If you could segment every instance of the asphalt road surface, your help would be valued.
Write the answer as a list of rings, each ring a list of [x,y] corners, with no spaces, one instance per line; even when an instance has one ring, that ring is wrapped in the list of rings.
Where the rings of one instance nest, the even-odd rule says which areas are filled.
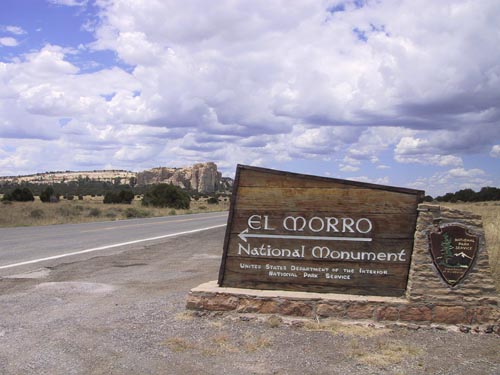
[[[211,213],[172,216],[165,217],[116,221],[34,227],[0,228],[0,275],[8,273],[17,272],[20,267],[24,270],[38,268],[48,262],[70,257],[95,256],[95,252],[118,252],[139,244],[154,243],[179,234],[189,235],[198,231],[225,226],[227,219],[227,212],[213,212]]]

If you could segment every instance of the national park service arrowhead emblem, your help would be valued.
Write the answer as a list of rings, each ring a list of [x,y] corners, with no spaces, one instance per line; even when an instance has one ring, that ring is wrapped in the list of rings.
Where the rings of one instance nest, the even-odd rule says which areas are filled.
[[[466,228],[458,225],[450,225],[440,228],[439,232],[434,232],[430,234],[430,251],[435,265],[444,281],[451,286],[457,285],[466,275],[471,268],[475,260],[478,248],[478,236],[468,233]]]

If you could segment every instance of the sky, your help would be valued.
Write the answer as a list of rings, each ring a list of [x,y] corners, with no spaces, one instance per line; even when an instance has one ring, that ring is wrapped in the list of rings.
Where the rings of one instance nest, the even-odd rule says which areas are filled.
[[[233,177],[237,164],[425,190],[432,197],[467,188],[478,190],[484,186],[500,186],[500,4],[499,0],[349,0],[216,0],[1,0],[0,5],[0,176],[19,175],[49,171],[115,169],[138,171],[160,166],[181,167],[214,160],[224,176]]]

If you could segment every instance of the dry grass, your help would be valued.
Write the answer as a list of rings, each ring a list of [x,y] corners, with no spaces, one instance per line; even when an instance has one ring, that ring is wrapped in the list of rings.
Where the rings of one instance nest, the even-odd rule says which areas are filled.
[[[314,331],[329,332],[336,335],[340,334],[348,336],[368,337],[372,337],[382,335],[391,331],[389,329],[381,328],[376,328],[359,325],[345,324],[336,320],[327,319],[323,320],[309,321],[305,323],[304,328],[309,331]]]
[[[43,225],[68,224],[101,221],[110,221],[134,218],[167,216],[206,212],[223,211],[229,209],[229,201],[222,201],[217,205],[209,205],[204,198],[197,201],[192,201],[190,210],[176,210],[169,208],[142,207],[140,200],[136,199],[130,204],[104,204],[101,197],[85,197],[85,200],[62,200],[57,203],[42,203],[38,198],[33,202],[14,202],[10,203],[0,202],[0,227],[34,226]]]
[[[178,337],[174,337],[166,340],[162,343],[165,345],[171,350],[175,352],[182,352],[188,350],[194,349],[196,347],[183,338]]]
[[[267,335],[260,335],[255,337],[249,333],[248,333],[244,335],[243,348],[245,352],[255,352],[262,349],[271,347],[272,346],[272,342]]]
[[[486,241],[489,257],[490,266],[497,289],[500,293],[500,202],[480,202],[476,203],[441,203],[442,205],[446,205],[448,207],[472,212],[482,216],[483,220],[483,225],[485,232]]]
[[[166,346],[172,351],[177,352],[181,352],[189,350],[195,350],[205,356],[215,356],[227,353],[251,353],[272,347],[272,342],[268,335],[253,335],[252,333],[248,332],[241,336],[234,338],[228,332],[222,331],[213,336],[206,337],[195,343],[189,341],[180,337],[169,338],[161,343]]]
[[[382,368],[401,363],[401,362],[423,354],[423,350],[413,345],[395,341],[378,340],[374,347],[367,348],[365,345],[361,345],[357,340],[352,340],[349,344],[349,351],[350,357],[361,363]]]

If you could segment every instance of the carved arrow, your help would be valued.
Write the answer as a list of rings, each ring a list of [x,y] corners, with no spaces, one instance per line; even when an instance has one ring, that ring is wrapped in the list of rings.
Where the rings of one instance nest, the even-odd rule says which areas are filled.
[[[238,237],[246,243],[248,238],[275,238],[279,239],[312,240],[340,241],[366,242],[371,242],[372,238],[347,237],[338,237],[316,236],[309,236],[287,235],[282,235],[260,234],[253,234],[249,233],[249,229],[248,228],[239,233]]]

